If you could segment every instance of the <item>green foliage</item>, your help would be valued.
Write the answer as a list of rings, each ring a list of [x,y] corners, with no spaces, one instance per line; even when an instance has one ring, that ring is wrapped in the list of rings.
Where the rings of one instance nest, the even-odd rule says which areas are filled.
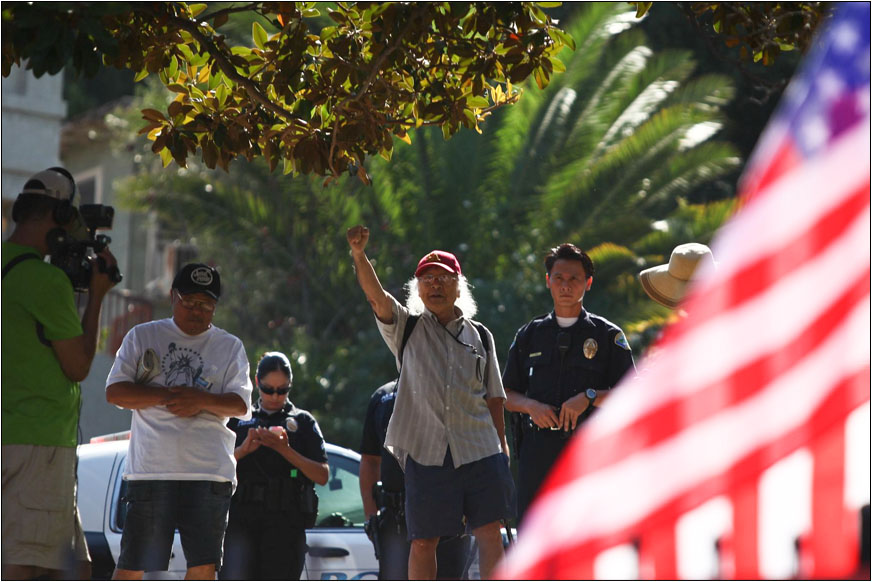
[[[767,66],[773,64],[781,52],[787,52],[799,49],[803,51],[810,46],[814,33],[826,10],[826,3],[820,2],[689,2],[688,15],[695,20],[705,33],[717,37],[729,48],[739,47],[739,57],[742,61],[760,63]],[[637,17],[643,17],[651,8],[653,2],[628,2],[637,8]]]
[[[117,3],[38,3],[10,2],[3,5],[3,75],[8,75],[12,65],[24,62],[37,75],[55,73],[68,64],[92,76],[101,65],[133,70],[137,81],[154,74],[176,97],[165,110],[143,109],[144,133],[153,143],[152,150],[166,166],[173,162],[185,168],[191,155],[199,154],[207,167],[228,169],[231,160],[264,158],[271,172],[281,165],[284,173],[325,175],[334,180],[347,171],[368,184],[367,157],[378,155],[390,160],[395,137],[410,142],[409,130],[427,125],[439,126],[447,139],[464,127],[477,130],[490,111],[517,101],[520,92],[512,86],[532,77],[541,89],[564,67],[555,55],[573,42],[536,3],[376,2],[336,3],[325,9],[333,24],[312,32],[309,25],[323,17],[316,2],[274,2],[191,4],[180,2]],[[237,44],[220,31],[236,13],[258,14],[251,26],[250,39]]]
[[[675,245],[693,240],[705,243],[728,215],[729,204],[718,202],[698,207],[684,202],[694,189],[735,169],[741,163],[733,146],[712,140],[724,123],[722,110],[734,95],[729,79],[716,75],[693,76],[694,64],[688,53],[680,51],[651,52],[640,32],[627,29],[636,17],[619,4],[595,3],[584,6],[567,28],[579,48],[559,55],[567,70],[543,92],[528,93],[520,103],[491,117],[482,139],[439,141],[426,132],[416,133],[416,147],[398,149],[389,168],[373,167],[374,184],[379,192],[394,199],[413,199],[430,210],[398,214],[396,219],[433,247],[455,249],[475,286],[482,320],[495,332],[498,345],[508,346],[516,329],[531,317],[550,310],[551,301],[544,284],[542,258],[547,249],[568,240],[590,250],[599,267],[586,307],[630,329],[650,330],[630,336],[638,355],[668,315],[646,297],[636,278],[638,271],[667,257]]]
[[[394,360],[378,334],[371,311],[357,284],[344,238],[345,228],[360,222],[369,225],[372,235],[367,251],[384,286],[401,301],[405,298],[402,288],[420,257],[436,247],[455,251],[474,287],[480,319],[495,333],[496,354],[502,361],[516,329],[532,317],[550,310],[552,303],[544,284],[543,256],[547,249],[568,240],[587,248],[598,266],[593,288],[585,299],[585,307],[624,326],[638,356],[670,314],[647,297],[636,279],[639,270],[666,261],[674,245],[690,241],[706,242],[732,209],[732,199],[696,206],[685,201],[693,190],[740,163],[731,146],[712,139],[723,122],[721,110],[733,95],[729,81],[716,75],[693,76],[693,62],[680,50],[656,54],[646,47],[644,36],[629,28],[636,17],[621,4],[586,4],[568,29],[579,49],[559,54],[567,70],[542,91],[528,91],[520,102],[489,117],[485,133],[463,132],[446,142],[439,127],[420,127],[411,144],[399,144],[391,160],[375,159],[371,165],[372,189],[345,175],[325,191],[316,178],[285,178],[271,174],[264,160],[239,164],[230,175],[211,171],[192,161],[188,169],[168,171],[154,160],[133,183],[124,185],[135,205],[156,211],[180,239],[196,238],[202,259],[219,265],[226,288],[215,322],[243,338],[253,362],[266,349],[280,349],[293,357],[295,374],[294,401],[315,413],[329,440],[356,448],[366,400],[374,389],[397,374]],[[156,109],[162,104],[149,100],[141,105]]]

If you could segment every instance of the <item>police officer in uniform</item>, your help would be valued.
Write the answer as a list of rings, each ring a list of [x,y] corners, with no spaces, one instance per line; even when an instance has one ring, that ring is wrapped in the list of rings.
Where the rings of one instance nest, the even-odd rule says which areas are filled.
[[[507,397],[505,407],[512,413],[516,450],[519,458],[518,475],[519,519],[523,516],[543,481],[573,432],[600,405],[610,389],[615,386],[628,370],[635,370],[630,348],[621,329],[607,320],[585,310],[582,305],[584,294],[592,286],[594,266],[590,257],[575,245],[565,243],[549,251],[545,258],[546,284],[552,296],[555,311],[534,319],[519,329],[510,348],[503,379]]]
[[[240,579],[278,580],[299,579],[304,565],[306,549],[306,528],[313,527],[317,513],[317,497],[314,490],[314,482],[323,485],[328,481],[329,472],[323,436],[315,418],[307,411],[298,408],[286,398],[292,383],[291,366],[286,356],[278,352],[267,352],[257,366],[256,379],[260,397],[252,412],[252,419],[248,421],[231,420],[228,426],[237,433],[236,448],[238,487],[232,499],[224,545],[224,565],[218,578],[227,580]]]
[[[405,492],[404,475],[397,460],[383,447],[389,421],[393,412],[396,395],[397,380],[385,384],[374,392],[368,405],[360,448],[361,455],[360,476],[361,495],[367,517],[366,530],[373,542],[379,564],[379,580],[408,580],[408,562],[410,549],[405,518]],[[437,579],[446,580],[466,579],[472,544],[471,535],[463,534],[458,536],[448,536],[441,539],[437,547]]]

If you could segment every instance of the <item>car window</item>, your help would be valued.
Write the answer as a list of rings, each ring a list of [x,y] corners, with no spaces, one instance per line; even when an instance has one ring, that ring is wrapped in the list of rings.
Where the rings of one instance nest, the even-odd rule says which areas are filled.
[[[329,479],[326,485],[316,485],[315,488],[319,498],[318,516],[315,527],[362,527],[365,520],[365,515],[360,495],[359,482],[359,461],[338,454],[328,453],[328,461],[330,469]]]

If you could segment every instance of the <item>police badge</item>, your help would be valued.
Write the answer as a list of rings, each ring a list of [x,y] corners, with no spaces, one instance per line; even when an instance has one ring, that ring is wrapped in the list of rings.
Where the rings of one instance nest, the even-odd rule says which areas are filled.
[[[598,345],[596,341],[592,338],[588,338],[583,345],[583,353],[587,359],[593,359],[596,354],[598,349]]]

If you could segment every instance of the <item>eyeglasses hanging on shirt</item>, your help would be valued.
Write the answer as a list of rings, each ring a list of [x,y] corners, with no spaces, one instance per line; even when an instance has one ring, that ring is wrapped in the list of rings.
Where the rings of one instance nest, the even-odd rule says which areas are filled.
[[[449,331],[445,326],[440,324],[441,327],[459,344],[469,349],[476,358],[476,376],[478,381],[483,381],[483,363],[484,357],[476,347],[459,339],[459,337],[463,331],[465,325],[461,324],[459,329],[456,335]]]

